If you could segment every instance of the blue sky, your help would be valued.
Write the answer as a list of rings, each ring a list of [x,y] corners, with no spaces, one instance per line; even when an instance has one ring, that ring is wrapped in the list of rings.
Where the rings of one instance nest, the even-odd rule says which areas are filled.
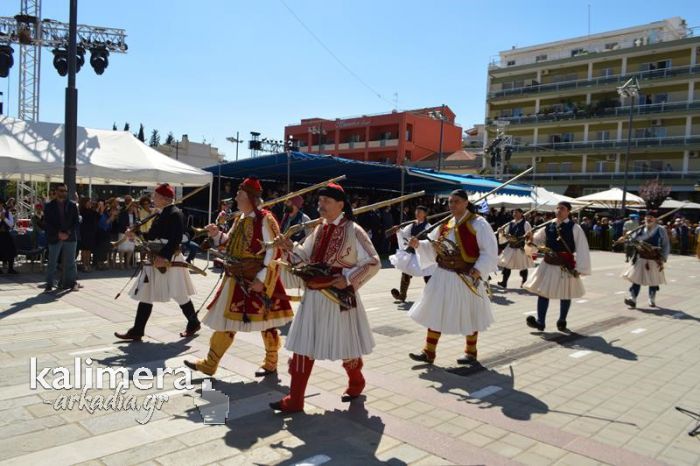
[[[187,133],[191,140],[212,142],[232,159],[236,149],[224,139],[239,131],[245,140],[254,129],[271,138],[282,138],[284,125],[314,116],[332,118],[390,111],[397,92],[399,110],[445,104],[455,110],[458,122],[466,129],[483,120],[487,64],[502,50],[583,35],[588,32],[588,4],[591,8],[591,33],[632,26],[675,16],[685,17],[691,27],[700,25],[700,9],[695,1],[667,0],[660,4],[613,1],[451,1],[405,0],[284,1],[319,39],[365,84],[350,74],[299,23],[280,0],[237,1],[205,0],[121,0],[117,2],[79,0],[78,22],[84,24],[125,28],[129,47],[127,55],[112,55],[106,72],[98,77],[87,62],[78,75],[80,125],[108,129],[115,121],[120,129],[127,120],[134,132],[142,122],[148,133],[155,128],[164,136],[171,130],[177,138]],[[50,50],[43,50],[40,113],[42,121],[63,122],[66,79],[54,71]],[[10,79],[0,79],[7,114],[17,116],[18,50]],[[42,17],[68,21],[68,0],[44,0]],[[0,17],[18,14],[20,0],[5,0],[0,3]],[[241,146],[240,155],[245,158],[249,151]]]

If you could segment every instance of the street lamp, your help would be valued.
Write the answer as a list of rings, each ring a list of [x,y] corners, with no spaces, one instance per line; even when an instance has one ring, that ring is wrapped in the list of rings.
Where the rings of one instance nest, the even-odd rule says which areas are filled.
[[[623,193],[621,205],[621,215],[624,219],[625,214],[627,191],[628,172],[629,164],[629,157],[631,144],[632,130],[633,114],[635,98],[638,96],[640,88],[639,83],[636,77],[632,77],[623,85],[617,88],[617,91],[621,99],[630,98],[630,107],[628,125],[628,130],[627,145],[624,162]]]
[[[237,131],[235,139],[234,137],[226,137],[227,142],[235,143],[236,145],[236,156],[235,160],[238,161],[238,145],[244,141],[240,139],[239,138],[239,132]]]

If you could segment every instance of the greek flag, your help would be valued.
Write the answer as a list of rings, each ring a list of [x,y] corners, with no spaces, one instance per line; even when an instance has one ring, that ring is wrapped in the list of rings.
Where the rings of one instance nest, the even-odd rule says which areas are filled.
[[[478,212],[481,214],[486,214],[490,211],[488,203],[486,199],[485,199],[479,204],[478,205]]]

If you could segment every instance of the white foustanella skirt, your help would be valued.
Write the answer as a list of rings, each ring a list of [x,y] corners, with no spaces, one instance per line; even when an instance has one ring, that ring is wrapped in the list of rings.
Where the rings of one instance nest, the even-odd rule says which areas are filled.
[[[427,328],[447,334],[469,335],[477,331],[485,331],[495,320],[484,282],[480,281],[477,289],[478,295],[473,293],[465,284],[457,273],[437,267],[430,280],[426,285],[422,296],[409,310],[408,315],[416,322]]]
[[[340,360],[357,358],[371,353],[375,343],[366,313],[358,295],[356,308],[341,312],[339,305],[334,303],[317,290],[306,289],[303,298],[292,322],[285,344],[287,350],[319,360]]]
[[[539,296],[552,299],[573,299],[582,297],[585,293],[585,289],[582,281],[580,277],[574,277],[566,271],[562,270],[560,266],[549,264],[542,262],[524,285],[524,288]]]
[[[132,287],[129,294],[132,298],[138,301],[147,303],[176,301],[180,305],[187,303],[192,295],[196,293],[190,277],[188,269],[183,267],[169,267],[164,274],[150,266],[144,266],[136,282]],[[173,257],[173,262],[184,262],[185,258],[180,252]]]
[[[658,264],[653,260],[638,258],[635,264],[630,266],[622,275],[622,277],[630,281],[630,282],[644,286],[658,286],[666,283],[664,271],[659,269]]]
[[[503,251],[499,258],[498,265],[501,267],[513,270],[521,270],[530,268],[534,266],[534,263],[531,256],[527,254],[524,249],[507,247]]]

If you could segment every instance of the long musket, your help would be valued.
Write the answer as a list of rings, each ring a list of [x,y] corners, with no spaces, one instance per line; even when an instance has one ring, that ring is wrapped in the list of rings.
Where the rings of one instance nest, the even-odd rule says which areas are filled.
[[[531,167],[493,189],[487,193],[483,195],[473,202],[469,201],[473,204],[477,204],[510,184],[533,171],[535,167]],[[424,230],[415,237],[420,240],[427,238],[429,234],[434,230],[450,220],[452,218],[451,214],[440,221],[432,225],[428,228]]]
[[[347,175],[342,175],[337,177],[318,183],[284,195],[269,201],[264,202],[258,207],[263,208],[268,207],[279,203],[284,202],[297,196],[300,196],[313,191],[324,187],[329,184],[344,180]],[[241,211],[236,211],[226,216],[227,223],[237,215],[241,214]],[[230,198],[226,200],[233,199]]]
[[[352,214],[358,215],[411,199],[425,195],[425,191],[420,191],[418,192],[412,193],[371,204],[353,209]],[[287,229],[283,234],[284,238],[289,238],[303,229],[315,227],[322,222],[322,218],[317,218],[317,219],[294,225]],[[273,247],[274,241],[269,242],[261,242],[265,248]]]
[[[161,214],[161,212],[155,212],[150,214],[143,219],[137,222],[130,228],[132,231],[138,229],[153,219]],[[193,196],[207,187],[203,186],[198,188],[190,193],[184,196],[178,200],[174,201],[174,205],[180,204],[189,198]],[[125,236],[115,242],[111,242],[112,249],[116,248],[123,243],[129,239]]]
[[[387,238],[394,234],[400,229],[413,223],[414,223],[414,220],[409,220],[394,226],[389,229],[384,233]],[[452,214],[448,211],[449,212],[443,212],[430,215],[426,217],[427,221],[442,217],[446,215]]]
[[[496,230],[496,234],[500,233],[502,231],[506,229],[504,228],[510,224],[510,222],[507,222]],[[533,208],[522,214],[523,219],[525,219],[525,217],[531,213],[536,211],[537,209],[538,208]]]
[[[556,221],[558,219],[555,217],[547,221],[532,228],[532,230],[528,233],[533,233],[538,230]],[[583,210],[594,204],[596,202],[590,202],[588,203],[571,210],[570,214],[576,213],[581,210]]]
[[[615,245],[623,243],[627,239],[634,233],[639,230],[645,227],[645,223],[641,223],[639,226],[625,233],[612,244],[616,244]],[[671,215],[685,207],[686,204],[685,201],[682,205],[656,218],[657,222],[662,219]]]

